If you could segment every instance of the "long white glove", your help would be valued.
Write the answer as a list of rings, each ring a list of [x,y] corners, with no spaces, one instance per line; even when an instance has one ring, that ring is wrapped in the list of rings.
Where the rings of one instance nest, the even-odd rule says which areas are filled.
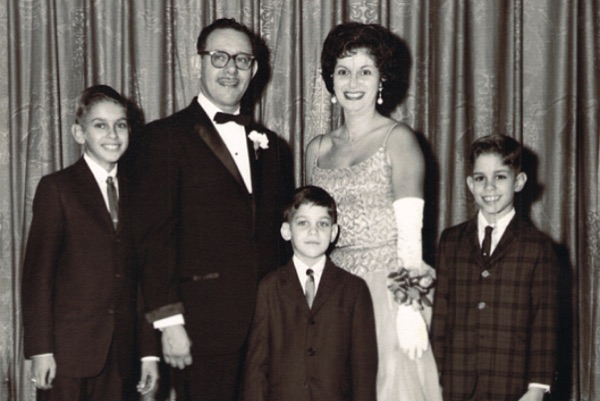
[[[424,204],[424,199],[411,197],[396,200],[393,204],[398,232],[398,238],[397,249],[400,267],[404,267],[413,275],[424,274],[422,258],[422,238],[421,234]],[[396,330],[400,347],[411,359],[420,358],[429,345],[427,326],[420,312],[411,305],[398,305],[396,317]]]
[[[422,266],[422,235],[424,200],[420,198],[410,197],[396,199],[393,204],[398,234],[397,249],[398,258],[400,259],[400,267],[404,267],[414,274],[421,274]]]

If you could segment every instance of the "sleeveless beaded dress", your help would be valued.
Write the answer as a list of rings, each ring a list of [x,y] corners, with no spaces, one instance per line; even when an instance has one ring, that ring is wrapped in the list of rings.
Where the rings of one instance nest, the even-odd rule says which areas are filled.
[[[325,189],[335,198],[338,208],[338,221],[340,228],[338,241],[330,257],[340,267],[364,279],[369,287],[373,301],[375,314],[379,363],[377,382],[377,401],[435,401],[442,400],[437,369],[430,346],[419,359],[411,360],[399,347],[395,324],[397,305],[387,287],[387,277],[390,272],[399,269],[397,251],[397,231],[393,205],[394,200],[391,180],[392,168],[385,149],[391,128],[382,145],[377,152],[364,161],[346,168],[326,169],[318,167],[318,155],[312,170],[312,183]]]

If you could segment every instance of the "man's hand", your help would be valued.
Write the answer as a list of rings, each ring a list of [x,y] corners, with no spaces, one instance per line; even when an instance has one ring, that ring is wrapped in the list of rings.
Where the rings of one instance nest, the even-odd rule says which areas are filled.
[[[166,363],[173,367],[181,369],[186,368],[184,367],[192,364],[192,358],[190,350],[191,343],[183,325],[175,325],[162,328],[162,344],[163,354]]]
[[[56,363],[53,355],[39,355],[32,357],[32,372],[31,370],[32,380],[36,388],[44,390],[52,388],[52,382],[56,375]]]
[[[533,387],[532,387],[528,389],[528,391],[518,400],[521,401],[542,401],[544,397],[545,390],[541,388]]]
[[[153,360],[143,360],[141,367],[141,375],[140,380],[137,386],[137,389],[140,394],[145,395],[150,393],[156,390],[159,377],[158,362]]]

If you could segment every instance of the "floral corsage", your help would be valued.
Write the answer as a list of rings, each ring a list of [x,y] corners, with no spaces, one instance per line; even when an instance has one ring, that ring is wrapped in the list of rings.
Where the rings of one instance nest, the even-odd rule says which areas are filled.
[[[248,138],[253,142],[254,148],[255,150],[262,149],[268,149],[268,145],[269,141],[267,135],[254,130],[249,133]]]
[[[402,267],[397,272],[393,272],[388,275],[389,283],[388,288],[394,296],[394,301],[400,305],[412,305],[417,309],[422,310],[426,306],[432,307],[432,303],[426,296],[432,288],[435,281],[434,275],[430,272],[417,276],[410,276],[409,272],[406,268]]]

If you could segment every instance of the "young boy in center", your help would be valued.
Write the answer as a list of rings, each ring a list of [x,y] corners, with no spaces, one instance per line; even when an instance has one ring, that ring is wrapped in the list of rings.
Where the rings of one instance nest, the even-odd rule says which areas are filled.
[[[557,285],[558,265],[551,240],[535,228],[529,220],[515,212],[514,203],[515,194],[522,191],[528,177],[521,169],[521,145],[511,137],[503,135],[489,135],[478,139],[471,146],[469,159],[471,172],[467,178],[467,185],[479,209],[477,217],[445,230],[441,235],[436,264],[437,277],[432,326],[432,343],[441,378],[444,401],[470,400],[493,401],[541,400],[550,389],[555,371],[557,320]]]
[[[246,360],[243,397],[243,401],[372,401],[376,399],[377,352],[374,317],[371,297],[366,283],[360,278],[345,271],[333,264],[325,253],[338,234],[336,203],[324,189],[312,185],[297,189],[292,201],[285,211],[280,233],[286,241],[290,241],[295,254],[288,264],[269,274],[260,282],[255,314],[249,340],[249,347]]]
[[[146,395],[154,389],[158,378],[157,355],[151,326],[137,318],[137,301],[138,278],[133,262],[133,255],[126,239],[129,227],[126,199],[130,185],[117,165],[129,144],[128,102],[110,86],[96,85],[85,89],[79,97],[72,133],[77,143],[83,146],[84,154],[75,164],[42,178],[37,188],[33,203],[33,215],[24,262],[22,294],[25,357],[32,359],[32,381],[37,390],[37,400],[42,401],[126,401],[138,400],[136,381],[139,392]],[[149,357],[140,363],[139,355]]]

